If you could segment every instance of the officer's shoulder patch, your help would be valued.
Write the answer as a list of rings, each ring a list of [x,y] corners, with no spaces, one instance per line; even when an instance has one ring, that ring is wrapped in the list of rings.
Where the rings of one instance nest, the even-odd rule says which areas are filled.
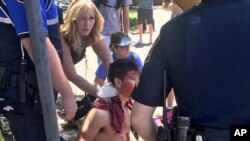
[[[158,36],[151,48],[144,62],[144,64],[150,61],[151,56],[153,49],[157,46],[155,45],[159,42],[160,36]]]

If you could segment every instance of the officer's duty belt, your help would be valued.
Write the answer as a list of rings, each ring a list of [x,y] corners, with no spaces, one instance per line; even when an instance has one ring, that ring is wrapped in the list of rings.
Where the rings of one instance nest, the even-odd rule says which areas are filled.
[[[30,71],[28,72],[26,72],[25,75],[24,79],[27,84],[34,87],[38,87],[37,83],[36,74],[34,72]],[[10,76],[10,81],[9,83],[11,87],[19,87],[20,85],[20,76],[19,74],[11,73]]]

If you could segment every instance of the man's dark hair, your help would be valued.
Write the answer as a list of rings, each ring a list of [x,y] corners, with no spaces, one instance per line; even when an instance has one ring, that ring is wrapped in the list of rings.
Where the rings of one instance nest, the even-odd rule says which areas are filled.
[[[116,33],[112,33],[110,39],[110,47],[112,45],[116,45],[121,43],[122,39],[126,38],[128,38],[126,39],[131,41],[131,38],[123,32],[114,32]]]
[[[117,78],[121,79],[123,81],[125,76],[126,76],[128,72],[133,70],[139,72],[139,69],[136,63],[133,61],[129,59],[118,59],[116,60],[110,64],[108,76],[108,80],[113,84],[114,84],[114,79]]]

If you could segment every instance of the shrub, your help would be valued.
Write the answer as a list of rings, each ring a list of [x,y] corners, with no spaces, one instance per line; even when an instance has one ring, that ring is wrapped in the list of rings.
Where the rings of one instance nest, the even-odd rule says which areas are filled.
[[[131,6],[129,10],[129,14],[130,24],[130,30],[136,30],[137,28],[137,7],[135,6]]]

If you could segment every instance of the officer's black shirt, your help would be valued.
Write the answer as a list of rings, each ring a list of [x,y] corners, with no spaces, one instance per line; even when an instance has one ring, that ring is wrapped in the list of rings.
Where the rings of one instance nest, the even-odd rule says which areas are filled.
[[[199,6],[195,7],[171,20],[162,27],[159,38],[153,46],[146,59],[145,64],[140,77],[140,82],[138,87],[133,93],[132,98],[141,103],[150,106],[162,106],[163,100],[163,70],[166,69],[168,74],[166,87],[168,91],[173,87],[176,96],[176,100],[182,115],[191,117],[192,124],[197,124],[211,127],[222,128],[228,128],[232,124],[250,124],[250,74],[250,49],[249,45],[250,37],[250,2],[246,0],[205,0]]]

